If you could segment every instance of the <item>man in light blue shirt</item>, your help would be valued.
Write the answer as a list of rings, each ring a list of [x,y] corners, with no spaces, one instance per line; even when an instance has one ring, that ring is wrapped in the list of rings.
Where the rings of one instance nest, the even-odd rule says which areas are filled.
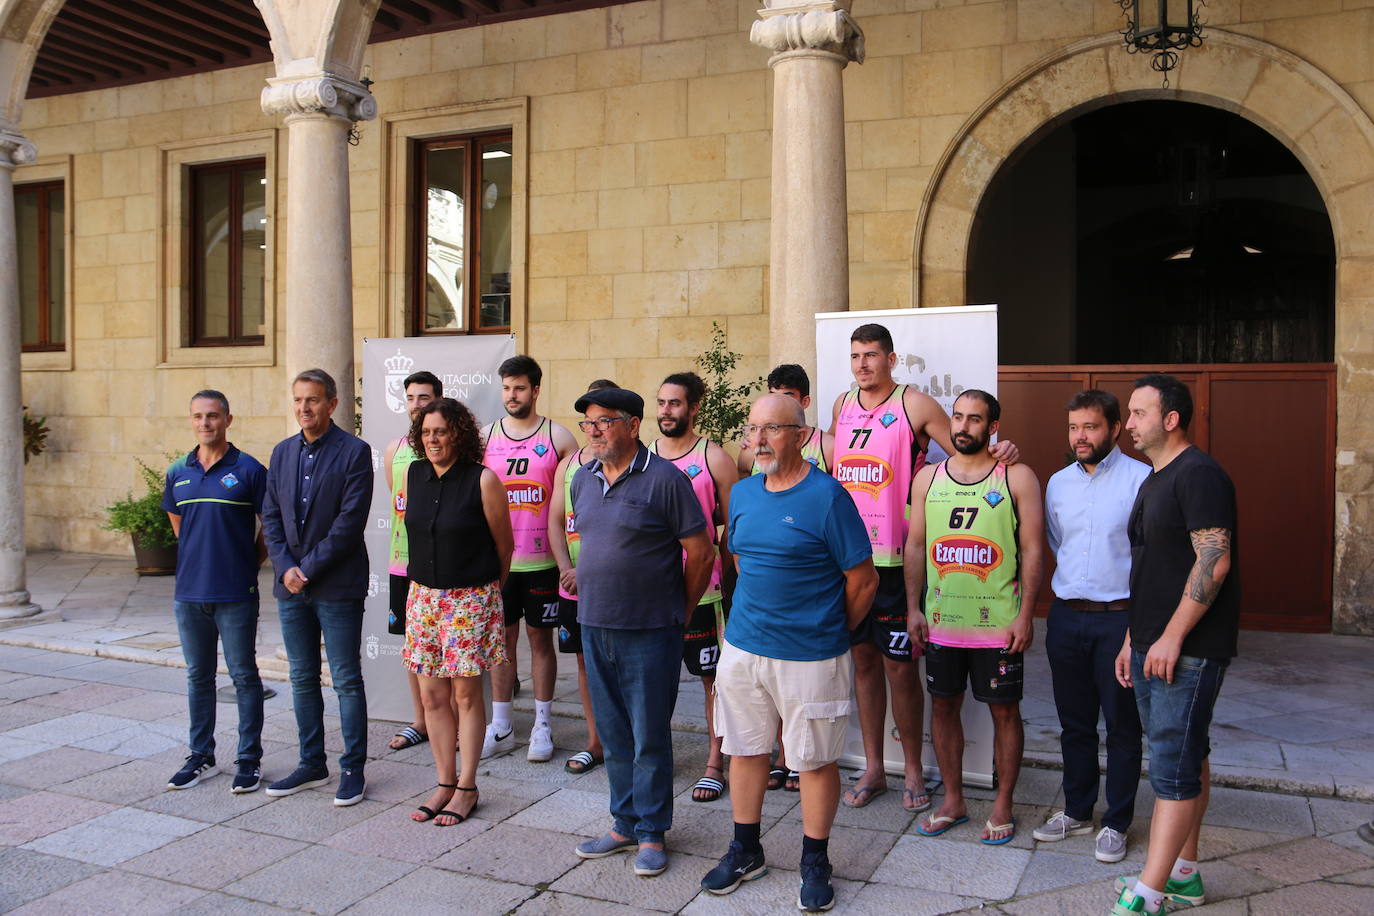
[[[1113,667],[1128,627],[1131,557],[1127,526],[1140,484],[1150,475],[1150,466],[1124,455],[1115,444],[1122,427],[1119,401],[1109,392],[1090,388],[1075,395],[1067,405],[1069,445],[1077,460],[1050,477],[1045,504],[1048,540],[1058,563],[1051,582],[1055,597],[1048,621],[1046,647],[1061,730],[1065,807],[1032,833],[1037,841],[1051,842],[1093,832],[1092,818],[1099,787],[1097,720],[1100,709],[1107,727],[1106,808],[1096,842],[1095,858],[1108,863],[1124,859],[1141,765],[1141,726],[1132,691],[1119,685]]]

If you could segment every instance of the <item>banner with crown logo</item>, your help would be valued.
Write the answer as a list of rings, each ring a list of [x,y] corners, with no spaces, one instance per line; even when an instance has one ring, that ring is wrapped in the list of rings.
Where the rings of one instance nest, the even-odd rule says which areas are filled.
[[[366,540],[371,571],[364,613],[362,666],[368,698],[369,713],[372,718],[408,722],[412,714],[410,696],[401,660],[404,636],[388,633],[390,539],[394,515],[391,488],[391,468],[384,466],[388,449],[410,430],[406,401],[405,380],[416,371],[429,371],[439,379],[444,395],[463,402],[483,426],[504,415],[498,366],[516,353],[513,335],[447,335],[426,337],[371,339],[364,340],[362,392],[363,438],[370,444],[376,481]]]

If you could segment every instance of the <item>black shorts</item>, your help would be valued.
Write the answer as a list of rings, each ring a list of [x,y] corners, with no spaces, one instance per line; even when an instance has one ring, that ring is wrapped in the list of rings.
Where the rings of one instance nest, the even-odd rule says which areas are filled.
[[[559,627],[559,598],[558,594],[559,572],[557,567],[544,570],[519,572],[511,571],[502,592],[505,614],[504,621],[507,627],[517,625],[523,616],[529,626],[546,629]]]
[[[929,642],[926,648],[926,676],[927,692],[934,697],[948,698],[962,695],[970,681],[974,699],[986,703],[1005,703],[1020,702],[1023,693],[1024,662],[1022,653],[1010,653],[1004,648],[970,648],[948,647]]]
[[[720,653],[720,635],[718,631],[717,614],[721,602],[714,602],[707,604],[698,604],[684,631],[683,658],[689,673],[695,676],[714,677]]]
[[[580,625],[577,620],[578,603],[576,599],[570,599],[560,595],[558,610],[558,652],[569,654],[583,654]]]
[[[389,609],[388,632],[393,635],[403,635],[405,631],[407,599],[410,581],[406,576],[391,574],[389,578]]]
[[[898,661],[911,661],[912,656],[907,628],[907,614],[905,581],[902,567],[881,567],[877,568],[879,578],[877,591],[868,615],[850,634],[850,646],[870,641],[888,658]]]

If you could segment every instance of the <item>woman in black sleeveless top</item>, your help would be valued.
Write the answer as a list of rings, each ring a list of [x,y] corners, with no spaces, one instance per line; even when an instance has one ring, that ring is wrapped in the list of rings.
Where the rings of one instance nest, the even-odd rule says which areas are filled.
[[[496,474],[482,466],[482,444],[472,413],[459,402],[444,397],[425,405],[411,426],[411,446],[420,458],[408,466],[406,526],[409,547],[408,576],[411,581],[406,608],[406,640],[402,657],[407,669],[418,676],[427,729],[436,762],[438,789],[411,817],[418,822],[433,820],[440,827],[466,820],[477,804],[476,772],[485,729],[481,673],[492,666],[507,663],[501,587],[508,575],[514,545],[505,490]],[[453,752],[455,733],[451,701],[457,704],[461,773],[456,773]]]

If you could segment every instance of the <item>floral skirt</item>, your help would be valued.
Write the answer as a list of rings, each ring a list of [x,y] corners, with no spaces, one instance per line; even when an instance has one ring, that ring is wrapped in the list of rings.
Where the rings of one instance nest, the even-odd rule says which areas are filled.
[[[480,675],[482,671],[507,662],[503,603],[499,584],[495,581],[482,586],[448,589],[431,588],[411,581],[406,606],[406,639],[402,654],[403,663],[410,672],[427,677],[463,677]]]

